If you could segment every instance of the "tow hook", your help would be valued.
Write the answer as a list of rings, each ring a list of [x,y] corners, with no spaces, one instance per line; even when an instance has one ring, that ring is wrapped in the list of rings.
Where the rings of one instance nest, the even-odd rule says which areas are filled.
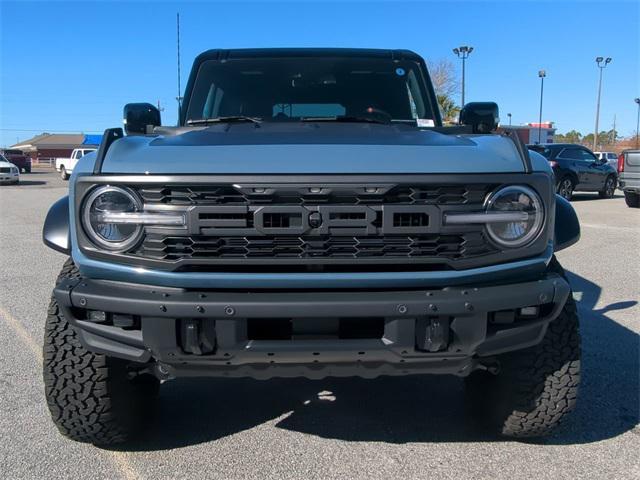
[[[486,371],[494,375],[498,375],[500,372],[500,365],[498,361],[497,360],[493,360],[491,361],[483,361],[482,363],[478,363],[476,367],[476,369]]]

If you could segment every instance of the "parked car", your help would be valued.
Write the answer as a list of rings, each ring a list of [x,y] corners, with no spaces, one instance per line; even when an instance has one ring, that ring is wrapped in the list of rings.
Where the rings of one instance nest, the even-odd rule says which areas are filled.
[[[625,197],[625,201],[628,206],[632,208],[640,208],[640,150],[636,149],[630,149],[621,153],[618,160],[619,183],[619,187],[623,192]]]
[[[552,170],[543,156],[528,150],[515,133],[496,134],[499,118],[495,102],[473,102],[460,111],[461,125],[444,127],[424,59],[409,50],[330,49],[209,50],[196,58],[186,89],[178,126],[161,126],[159,109],[148,103],[127,104],[124,109],[125,128],[106,129],[98,154],[83,157],[77,164],[68,195],[51,206],[44,225],[43,242],[68,257],[57,280],[47,316],[43,366],[46,399],[54,422],[66,437],[104,445],[120,442],[139,430],[140,411],[149,411],[162,382],[179,377],[303,377],[450,374],[466,378],[466,391],[472,403],[497,433],[514,437],[546,436],[575,406],[580,378],[580,339],[576,306],[565,274],[554,254],[579,240],[579,222],[570,203],[556,195]]]
[[[0,151],[1,154],[11,163],[18,167],[22,172],[27,173],[31,173],[32,165],[31,158],[22,151],[17,149],[4,149]]]
[[[20,178],[19,171],[18,167],[12,163],[8,161],[4,155],[0,154],[0,184],[15,184],[19,183]]]
[[[606,151],[608,152],[593,152],[596,157],[597,158],[602,161],[607,161],[608,164],[617,169],[618,154],[614,153],[616,152]]]
[[[68,158],[60,157],[55,159],[55,166],[57,171],[60,172],[60,175],[63,180],[68,180],[75,166],[80,158],[89,153],[96,151],[96,148],[78,148],[73,150],[71,156]]]
[[[569,201],[575,191],[598,192],[601,198],[610,198],[614,196],[617,183],[617,170],[606,161],[598,159],[587,147],[575,144],[541,144],[537,145],[528,145],[529,149],[541,154],[547,159],[553,170],[555,177],[557,193]]]

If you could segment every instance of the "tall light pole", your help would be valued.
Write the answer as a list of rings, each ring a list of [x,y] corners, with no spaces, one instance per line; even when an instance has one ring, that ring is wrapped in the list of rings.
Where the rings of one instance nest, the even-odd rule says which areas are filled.
[[[600,102],[601,96],[601,92],[603,69],[613,60],[609,57],[605,58],[597,56],[595,60],[599,69],[599,79],[597,100],[597,104],[595,124],[594,140],[593,145],[593,150],[597,149],[598,136],[599,120]]]
[[[635,98],[634,101],[638,106],[637,113],[636,134],[636,149],[640,148],[639,147],[639,137],[640,117],[640,98]]]
[[[542,143],[541,140],[542,116],[543,100],[543,93],[544,79],[546,76],[546,71],[544,70],[539,70],[538,75],[541,80],[540,101],[539,115],[538,138],[538,144]]]
[[[507,116],[509,120],[509,126],[513,125],[512,124],[512,115],[511,113],[507,113]]]
[[[461,59],[462,59],[462,94],[461,103],[463,107],[465,104],[465,62],[468,57],[473,50],[473,47],[466,46],[462,46],[453,49],[453,53]]]
[[[177,14],[177,25],[176,23],[177,29],[177,81],[178,95],[176,98],[178,105],[178,120],[177,124],[180,123],[182,103],[181,88],[180,50],[180,24],[179,11]]]

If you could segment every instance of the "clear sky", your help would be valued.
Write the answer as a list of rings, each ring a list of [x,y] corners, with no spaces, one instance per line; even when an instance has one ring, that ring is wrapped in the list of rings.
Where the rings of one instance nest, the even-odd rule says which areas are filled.
[[[475,47],[467,63],[467,101],[493,100],[499,104],[503,123],[507,123],[507,112],[512,113],[513,123],[537,122],[540,84],[537,71],[546,68],[543,120],[555,121],[560,133],[575,129],[585,134],[594,129],[598,73],[594,58],[601,55],[614,58],[604,73],[600,130],[610,130],[615,115],[619,134],[626,136],[634,134],[637,109],[633,99],[640,96],[640,1],[604,2],[579,1],[439,2],[364,1],[354,2],[124,2],[0,1],[0,145],[9,145],[42,132],[102,132],[105,128],[121,125],[122,105],[135,101],[161,102],[164,124],[176,123],[176,11],[181,15],[182,84],[184,88],[193,57],[209,48],[259,47],[359,47],[412,49],[430,60],[450,59],[460,66],[451,48],[465,44]]]

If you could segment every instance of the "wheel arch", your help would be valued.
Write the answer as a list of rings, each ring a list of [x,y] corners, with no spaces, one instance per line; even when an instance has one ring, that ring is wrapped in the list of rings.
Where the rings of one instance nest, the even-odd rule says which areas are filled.
[[[69,255],[71,254],[69,215],[69,197],[65,196],[54,203],[50,208],[45,219],[42,236],[45,245],[59,252]]]
[[[579,241],[580,237],[580,226],[578,217],[571,203],[556,193],[555,225],[554,228],[554,253],[571,246]]]

